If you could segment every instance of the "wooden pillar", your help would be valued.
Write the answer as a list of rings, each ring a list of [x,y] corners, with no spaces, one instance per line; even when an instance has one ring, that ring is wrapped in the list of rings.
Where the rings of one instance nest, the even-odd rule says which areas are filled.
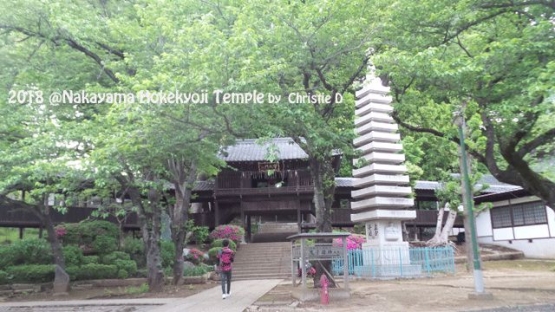
[[[301,207],[300,200],[298,201],[297,212],[297,219],[298,229],[298,233],[302,233],[302,222],[301,211]]]
[[[216,228],[219,224],[220,226],[220,214],[219,205],[218,201],[215,201],[215,226]]]
[[[240,211],[241,225],[244,229],[246,228],[245,219],[245,215],[244,211],[243,202],[241,198],[240,207]]]
[[[20,227],[19,230],[19,239],[23,239],[24,235],[24,229],[25,229],[24,227]]]
[[[39,229],[39,238],[42,238],[43,236],[43,230],[42,225]]]
[[[247,228],[246,226],[247,232],[247,238],[246,238],[248,243],[251,243],[252,241],[252,233],[251,218],[251,214],[247,215]]]

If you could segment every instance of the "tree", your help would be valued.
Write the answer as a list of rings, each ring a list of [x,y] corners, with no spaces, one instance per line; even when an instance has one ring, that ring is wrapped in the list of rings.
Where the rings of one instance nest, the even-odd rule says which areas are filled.
[[[555,45],[553,38],[553,21],[555,9],[550,1],[508,1],[494,2],[472,1],[397,1],[391,4],[389,14],[390,22],[381,35],[383,39],[375,63],[380,69],[381,75],[389,80],[396,103],[394,116],[399,124],[409,131],[431,135],[447,141],[458,142],[452,115],[465,106],[463,113],[469,127],[470,134],[466,143],[469,153],[489,170],[499,181],[520,186],[542,199],[551,207],[555,207],[555,182],[535,167],[535,163],[554,151],[555,126],[553,122]]]
[[[255,90],[274,95],[281,100],[263,105],[253,106],[252,114],[266,126],[259,136],[291,137],[306,153],[314,186],[314,203],[316,218],[316,231],[321,232],[331,232],[331,209],[335,187],[336,168],[332,166],[332,158],[340,153],[347,157],[355,154],[351,144],[354,137],[354,114],[353,83],[365,76],[373,37],[377,28],[376,17],[368,15],[380,4],[366,1],[356,1],[342,4],[320,1],[303,1],[285,3],[263,3],[247,2],[236,19],[233,30],[235,35],[234,40],[244,42],[248,53],[242,61],[241,84],[239,90],[248,91]],[[323,271],[319,269],[317,280]]]

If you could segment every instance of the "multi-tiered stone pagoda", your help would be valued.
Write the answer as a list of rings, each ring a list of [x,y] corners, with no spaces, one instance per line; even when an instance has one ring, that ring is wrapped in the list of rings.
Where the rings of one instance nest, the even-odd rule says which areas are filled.
[[[372,249],[372,259],[364,259],[365,263],[369,262],[384,267],[404,265],[409,265],[408,243],[403,241],[402,221],[416,218],[415,210],[406,210],[414,205],[406,167],[403,163],[405,159],[398,131],[398,126],[390,115],[393,110],[391,105],[392,99],[388,94],[389,88],[383,86],[379,78],[369,77],[364,87],[356,93],[356,117],[355,122],[357,137],[354,141],[354,145],[362,154],[361,159],[355,161],[355,165],[362,160],[363,166],[353,171],[355,190],[351,193],[354,201],[350,204],[355,213],[351,214],[351,221],[359,223],[365,223],[367,243],[363,245],[363,249]],[[365,258],[370,257],[365,253]]]

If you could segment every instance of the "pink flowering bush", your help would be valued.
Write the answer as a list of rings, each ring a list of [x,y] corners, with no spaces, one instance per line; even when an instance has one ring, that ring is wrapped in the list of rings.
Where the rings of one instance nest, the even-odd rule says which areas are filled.
[[[201,263],[204,259],[204,252],[201,251],[195,248],[191,248],[186,256],[186,260],[187,260],[197,265]]]
[[[67,233],[67,231],[65,227],[63,226],[57,226],[55,229],[56,235],[59,239],[64,237]]]
[[[356,234],[351,234],[351,235],[347,237],[346,241],[348,250],[360,249],[362,248],[362,244],[366,242],[366,239],[364,235]],[[338,247],[342,247],[343,245],[342,240],[341,238],[337,238],[333,240],[333,246]]]
[[[243,238],[245,232],[243,228],[239,226],[233,225],[219,225],[210,233],[209,237],[211,240],[224,239],[228,239],[233,241],[238,244]]]

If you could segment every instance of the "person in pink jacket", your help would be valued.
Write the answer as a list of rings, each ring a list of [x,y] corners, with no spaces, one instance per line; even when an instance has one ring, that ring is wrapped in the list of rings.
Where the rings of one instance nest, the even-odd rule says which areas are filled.
[[[230,292],[232,269],[232,263],[234,260],[234,252],[229,247],[229,240],[225,239],[223,242],[223,246],[222,250],[218,254],[219,264],[220,268],[222,292],[222,299],[225,299],[230,296]]]

